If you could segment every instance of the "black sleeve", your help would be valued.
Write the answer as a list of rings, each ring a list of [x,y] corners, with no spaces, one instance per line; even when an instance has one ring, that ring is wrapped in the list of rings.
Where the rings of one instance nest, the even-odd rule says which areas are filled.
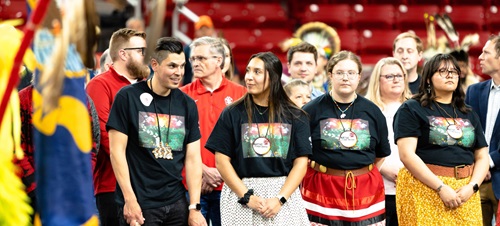
[[[187,142],[188,144],[196,141],[200,139],[201,135],[199,125],[199,117],[197,107],[195,103],[192,99],[186,97],[187,101],[187,107],[188,113],[187,111],[188,119],[188,125],[189,133],[187,138]],[[187,94],[182,94],[185,95]]]
[[[127,96],[122,88],[116,95],[111,108],[106,126],[106,130],[108,131],[112,129],[116,130],[128,136],[129,132],[129,126],[128,122],[131,120],[126,117],[130,116],[129,111],[129,101],[127,101]]]
[[[212,153],[219,152],[232,158],[234,157],[233,149],[234,150],[236,149],[235,144],[235,140],[238,139],[234,133],[233,128],[236,126],[241,129],[241,125],[236,125],[232,122],[231,117],[230,111],[226,107],[221,114],[216,124],[209,137],[205,146],[208,150],[212,152]]]
[[[292,156],[292,160],[293,160],[298,157],[304,156],[308,156],[312,154],[311,134],[310,132],[309,121],[308,117],[304,114],[302,113],[301,117],[299,118],[294,119],[294,124],[293,122],[292,129],[294,130],[293,133],[292,141],[294,145],[294,156]]]
[[[417,137],[421,136],[421,126],[419,122],[417,117],[411,109],[409,104],[406,101],[398,110],[395,115],[393,124],[394,134],[394,140],[396,144],[399,138],[410,137]]]

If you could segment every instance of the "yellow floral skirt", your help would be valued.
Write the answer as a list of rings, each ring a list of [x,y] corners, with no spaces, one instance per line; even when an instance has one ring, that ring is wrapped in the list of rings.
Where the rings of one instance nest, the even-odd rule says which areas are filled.
[[[447,208],[442,201],[437,192],[426,185],[414,177],[407,169],[404,168],[399,171],[396,188],[396,205],[399,225],[406,226],[421,226],[425,225],[434,226],[447,226],[452,225],[469,226],[475,226],[482,225],[482,216],[480,198],[479,192],[474,194],[469,200],[456,209]],[[448,177],[438,176],[445,184],[456,190],[470,182],[470,177],[458,180],[453,177]]]

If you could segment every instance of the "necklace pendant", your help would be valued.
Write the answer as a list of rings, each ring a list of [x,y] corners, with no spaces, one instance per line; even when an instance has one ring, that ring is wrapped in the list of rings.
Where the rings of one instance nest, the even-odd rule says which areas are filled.
[[[160,158],[161,154],[160,153],[160,149],[157,147],[156,146],[152,152],[155,158],[158,159]]]
[[[169,159],[169,160],[173,159],[173,156],[171,147],[167,144],[166,144],[164,148],[166,153],[165,154],[165,159]]]
[[[346,114],[344,113],[343,112],[340,116],[341,119],[345,118]]]

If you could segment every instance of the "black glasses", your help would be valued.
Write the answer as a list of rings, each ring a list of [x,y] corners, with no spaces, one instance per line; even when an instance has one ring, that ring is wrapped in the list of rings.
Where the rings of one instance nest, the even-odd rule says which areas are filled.
[[[204,62],[205,61],[209,58],[217,58],[220,56],[211,56],[207,57],[203,56],[193,56],[189,58],[190,63],[192,63],[196,61]]]
[[[402,80],[404,77],[404,75],[400,74],[388,74],[386,75],[381,75],[381,77],[385,77],[388,81],[393,81],[396,77],[397,79],[398,80]]]
[[[145,56],[146,47],[135,47],[131,48],[123,48],[123,50],[141,50],[141,55],[144,56]]]
[[[439,69],[437,70],[439,71],[437,71],[442,78],[447,78],[449,74],[450,75],[454,78],[457,78],[459,75],[458,71],[454,70],[450,70],[443,68]]]

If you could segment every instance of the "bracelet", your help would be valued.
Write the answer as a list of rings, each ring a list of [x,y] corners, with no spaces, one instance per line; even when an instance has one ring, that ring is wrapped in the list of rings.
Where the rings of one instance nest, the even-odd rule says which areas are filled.
[[[238,202],[239,203],[243,205],[247,205],[250,199],[250,195],[251,197],[254,193],[253,189],[249,189],[244,195],[244,196],[239,199]]]
[[[441,190],[444,184],[443,182],[436,190],[437,193],[438,191],[438,194]]]

